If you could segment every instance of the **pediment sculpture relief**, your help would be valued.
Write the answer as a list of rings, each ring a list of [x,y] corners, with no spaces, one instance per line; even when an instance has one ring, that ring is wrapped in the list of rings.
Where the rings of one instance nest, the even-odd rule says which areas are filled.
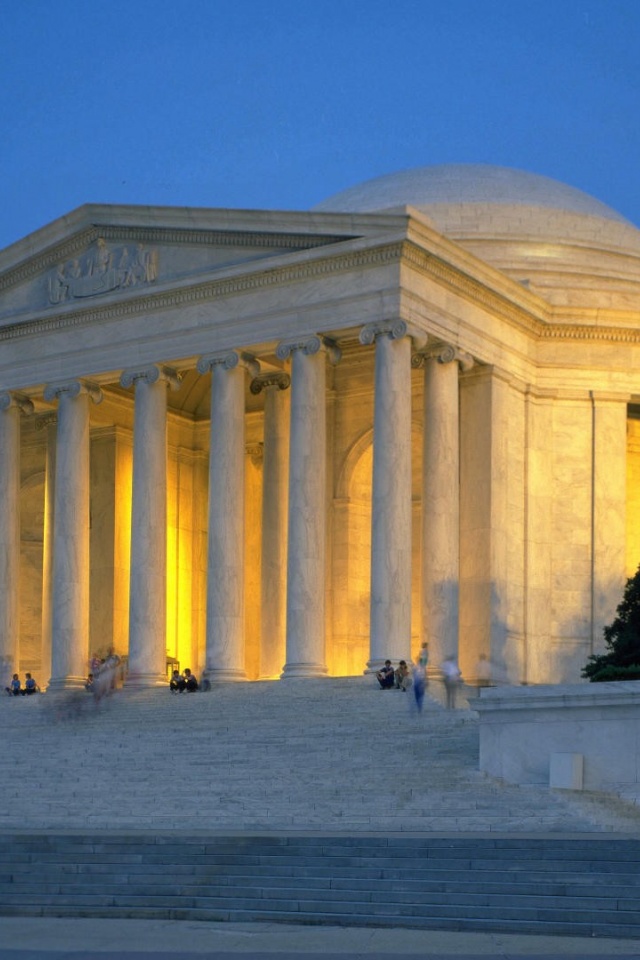
[[[79,258],[60,263],[49,277],[48,285],[49,303],[53,305],[76,299],[95,296],[118,289],[124,289],[154,282],[158,274],[158,249],[147,248],[141,243],[131,246],[109,247],[103,238],[98,238],[95,247]]]

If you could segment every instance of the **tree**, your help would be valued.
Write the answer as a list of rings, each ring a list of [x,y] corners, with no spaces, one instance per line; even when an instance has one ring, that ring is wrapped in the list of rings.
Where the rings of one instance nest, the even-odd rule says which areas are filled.
[[[634,577],[627,580],[623,598],[617,609],[616,616],[611,624],[603,629],[606,643],[606,653],[591,655],[582,671],[582,676],[593,682],[600,682],[616,680],[633,680],[640,679],[640,566]]]

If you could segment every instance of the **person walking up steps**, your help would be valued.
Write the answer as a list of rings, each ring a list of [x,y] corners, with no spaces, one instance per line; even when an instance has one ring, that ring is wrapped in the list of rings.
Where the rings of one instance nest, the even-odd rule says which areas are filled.
[[[429,656],[428,648],[428,644],[426,641],[422,643],[417,659],[417,663],[424,669],[425,673],[427,669]]]
[[[442,662],[441,667],[446,693],[446,705],[447,709],[454,709],[456,704],[456,698],[457,690],[462,680],[461,672],[454,654],[451,654]]]

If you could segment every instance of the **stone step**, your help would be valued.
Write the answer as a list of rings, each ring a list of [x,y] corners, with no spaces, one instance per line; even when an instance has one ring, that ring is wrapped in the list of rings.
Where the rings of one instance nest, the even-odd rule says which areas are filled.
[[[96,708],[91,698],[80,692],[81,716],[66,716],[50,697],[0,701],[0,720],[14,755],[30,756],[30,776],[5,783],[0,828],[60,828],[74,826],[180,829],[201,828],[288,830],[299,827],[405,831],[570,831],[629,830],[639,822],[637,812],[613,807],[606,798],[563,796],[544,787],[524,789],[493,782],[477,771],[478,736],[475,716],[469,711],[446,712],[437,702],[429,702],[422,716],[410,711],[411,698],[395,691],[376,691],[368,677],[329,680],[231,684],[215,688],[211,694],[171,696],[164,691],[116,695]],[[381,771],[379,759],[393,739],[390,766]],[[177,756],[184,764],[184,773],[171,774]]]
[[[436,925],[458,929],[508,929],[513,923],[539,931],[640,937],[640,840],[563,838],[555,852],[550,838],[414,838],[413,842],[391,838],[371,852],[372,838],[282,837],[184,837],[177,840],[151,835],[145,837],[41,836],[15,834],[0,838],[0,913],[20,915],[128,916],[165,918],[252,919],[283,921],[362,924],[391,923],[428,927]]]
[[[0,902],[83,903],[89,898],[96,897],[103,901],[119,902],[123,897],[132,902],[137,898],[144,897],[170,900],[176,906],[204,897],[220,902],[227,901],[235,910],[238,900],[274,900],[299,903],[298,909],[304,909],[306,901],[352,904],[354,912],[360,912],[363,904],[401,904],[408,909],[411,905],[426,909],[454,904],[459,908],[479,906],[495,907],[500,906],[513,910],[537,907],[562,911],[629,911],[640,915],[640,893],[634,897],[629,894],[603,897],[581,891],[575,895],[538,891],[533,893],[508,891],[494,892],[483,890],[456,889],[441,892],[405,884],[396,890],[360,885],[355,879],[347,886],[322,888],[305,880],[304,884],[272,887],[270,879],[268,889],[254,882],[234,885],[209,883],[205,885],[138,882],[110,877],[108,882],[101,878],[99,892],[93,894],[96,884],[60,882],[16,882],[0,883]],[[126,882],[126,897],[122,892]]]

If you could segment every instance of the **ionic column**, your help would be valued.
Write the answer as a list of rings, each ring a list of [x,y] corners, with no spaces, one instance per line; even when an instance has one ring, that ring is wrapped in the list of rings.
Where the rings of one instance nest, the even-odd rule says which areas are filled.
[[[53,563],[53,530],[56,451],[57,417],[55,413],[48,413],[36,418],[36,431],[46,430],[45,482],[44,487],[44,519],[42,569],[42,604],[41,627],[41,682],[48,682],[52,674],[51,659],[52,655]]]
[[[278,345],[276,353],[282,361],[291,356],[291,375],[287,583],[286,661],[282,675],[282,679],[325,676],[327,670],[325,663],[325,557],[326,477],[326,354],[336,363],[340,355],[336,347],[316,336],[303,340],[285,340]]]
[[[233,351],[201,357],[196,367],[201,374],[211,371],[211,421],[210,432],[206,652],[206,665],[211,678],[217,680],[242,680],[246,678],[244,659],[244,479],[245,437],[245,386],[246,374],[256,375],[260,367],[252,357]]]
[[[135,384],[133,475],[129,621],[129,664],[127,686],[139,688],[166,685],[166,564],[167,542],[167,388],[178,389],[179,381],[174,371],[157,364],[142,369],[124,371],[119,384],[127,389]]]
[[[412,502],[411,449],[411,341],[405,321],[368,323],[360,333],[360,342],[366,346],[375,342],[374,423],[373,454],[371,574],[370,619],[370,658],[367,664],[369,672],[378,669],[387,660],[410,659],[411,629],[411,526]]]
[[[89,641],[89,558],[90,534],[89,523],[90,493],[89,400],[99,403],[103,396],[96,385],[77,380],[62,384],[52,384],[45,387],[44,396],[47,401],[58,400],[54,497],[52,642],[50,691],[82,687],[86,681]]]
[[[0,665],[3,680],[19,669],[20,599],[20,561],[21,557],[20,526],[20,413],[33,413],[33,403],[25,397],[11,392],[0,392],[0,595],[2,599],[0,606]]]
[[[413,367],[424,367],[422,529],[422,558],[421,581],[422,605],[422,639],[428,642],[430,667],[436,671],[447,655],[458,655],[459,614],[459,560],[460,556],[459,503],[459,401],[458,368],[470,369],[473,364],[472,358],[449,345],[440,343],[413,357]]]
[[[262,515],[261,597],[262,613],[262,638],[260,662],[260,677],[274,677],[280,675],[286,660],[286,587],[288,468],[289,446],[289,388],[291,381],[288,374],[278,372],[265,374],[251,381],[251,392],[256,395],[265,391]]]

